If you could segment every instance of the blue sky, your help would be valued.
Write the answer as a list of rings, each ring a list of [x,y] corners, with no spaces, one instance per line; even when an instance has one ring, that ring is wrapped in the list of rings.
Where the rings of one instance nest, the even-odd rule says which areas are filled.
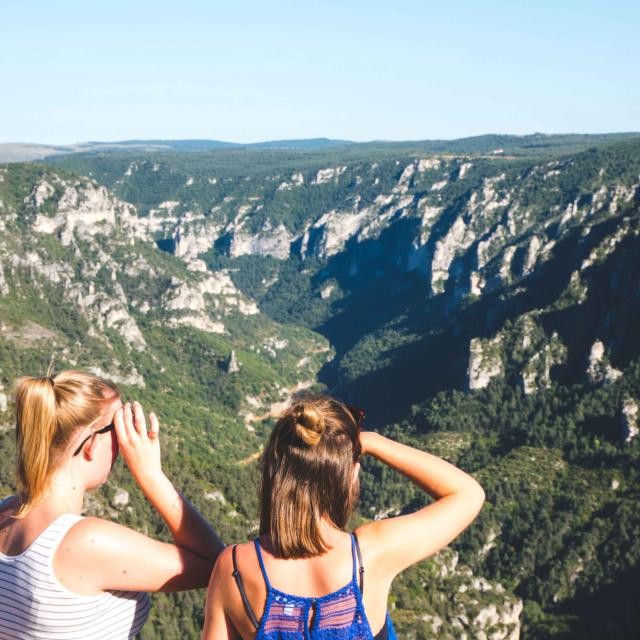
[[[351,140],[453,138],[488,133],[639,131],[640,127],[640,3],[623,0],[604,2],[563,0],[530,2],[490,0],[448,3],[410,0],[400,3],[355,0],[296,2],[117,0],[0,0],[0,142],[68,143],[89,140],[206,138],[241,142],[326,136]]]

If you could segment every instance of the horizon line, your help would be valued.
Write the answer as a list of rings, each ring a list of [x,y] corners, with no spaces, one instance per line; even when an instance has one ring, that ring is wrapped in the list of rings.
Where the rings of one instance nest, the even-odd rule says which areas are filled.
[[[640,135],[640,131],[613,131],[584,132],[580,131],[548,132],[536,131],[524,134],[489,132],[465,136],[454,137],[414,138],[403,139],[377,138],[358,140],[320,136],[288,138],[276,138],[264,139],[241,142],[216,138],[198,137],[187,137],[165,138],[158,137],[146,138],[125,138],[108,140],[92,139],[69,143],[38,142],[9,140],[5,141],[0,141],[0,145],[23,145],[51,147],[74,147],[83,145],[106,144],[117,144],[189,142],[210,142],[241,146],[274,143],[282,143],[316,141],[326,141],[335,143],[354,144],[389,143],[400,143],[445,141],[449,142],[489,136],[523,138],[535,136],[596,136],[619,135]]]

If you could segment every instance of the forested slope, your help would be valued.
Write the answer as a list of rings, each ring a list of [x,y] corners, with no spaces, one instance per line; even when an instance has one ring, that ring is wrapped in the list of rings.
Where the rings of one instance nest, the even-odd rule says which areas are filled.
[[[412,145],[312,151],[237,150],[191,154],[86,154],[56,159],[56,165],[9,165],[0,170],[0,359],[3,456],[11,456],[9,384],[18,374],[43,372],[53,355],[59,368],[74,366],[100,371],[120,382],[127,397],[138,397],[161,415],[167,471],[232,542],[255,532],[256,457],[279,406],[297,389],[315,384],[367,409],[369,425],[450,459],[475,474],[487,490],[487,503],[477,522],[449,550],[406,573],[395,584],[392,601],[402,637],[632,638],[638,625],[637,578],[640,557],[638,408],[640,397],[640,142],[631,139],[575,152],[575,141],[522,140],[507,155],[496,140],[481,139],[459,150],[417,149]],[[425,499],[411,485],[378,464],[366,463],[358,520],[416,509]],[[109,484],[87,507],[154,533],[163,529],[119,466]],[[203,595],[159,597],[144,637],[197,637]],[[5,491],[11,490],[12,468],[4,463],[0,480]]]

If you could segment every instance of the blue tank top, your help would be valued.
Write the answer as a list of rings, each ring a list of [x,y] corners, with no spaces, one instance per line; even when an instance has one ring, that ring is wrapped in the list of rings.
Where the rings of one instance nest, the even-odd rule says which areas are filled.
[[[360,556],[357,540],[352,533],[352,548],[353,566],[352,579],[347,585],[325,596],[313,598],[291,595],[274,588],[270,583],[263,561],[259,539],[254,540],[257,555],[267,590],[265,609],[259,626],[244,593],[237,569],[234,572],[247,612],[257,628],[256,640],[375,640],[365,613],[362,598],[362,592],[357,580],[356,552]],[[383,631],[386,631],[386,640],[396,640],[396,635],[388,613]],[[361,581],[364,571],[360,558],[360,571]],[[309,621],[311,611],[313,615],[311,627]],[[377,637],[382,637],[382,631]]]

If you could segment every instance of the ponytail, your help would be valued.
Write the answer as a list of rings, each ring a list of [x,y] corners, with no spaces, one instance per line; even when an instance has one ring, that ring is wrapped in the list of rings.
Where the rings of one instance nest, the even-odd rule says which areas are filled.
[[[54,383],[51,378],[37,378],[25,377],[18,380],[15,390],[16,416],[16,438],[18,455],[17,466],[17,488],[21,503],[16,516],[26,515],[32,504],[39,501],[46,490],[52,445],[56,434],[56,400],[53,387]]]
[[[104,406],[119,396],[118,389],[110,382],[79,371],[67,371],[52,377],[22,377],[16,383],[14,392],[16,411],[16,433],[17,455],[16,484],[21,503],[14,516],[19,517],[26,516],[36,504],[42,500],[48,488],[51,475],[60,464],[61,455],[77,428],[90,425],[98,419]]]

